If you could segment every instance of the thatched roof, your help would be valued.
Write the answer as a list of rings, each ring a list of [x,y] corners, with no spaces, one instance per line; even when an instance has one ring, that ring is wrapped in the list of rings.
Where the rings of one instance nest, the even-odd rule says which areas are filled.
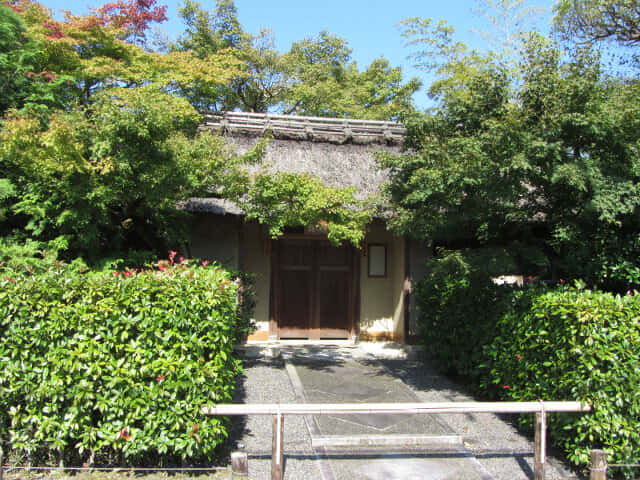
[[[219,114],[207,114],[205,123],[201,128],[223,136],[228,144],[239,154],[247,153],[268,131],[272,137],[261,165],[248,167],[254,173],[261,171],[296,173],[306,173],[318,177],[326,186],[341,187],[354,186],[358,191],[357,198],[363,198],[379,192],[382,184],[388,179],[387,174],[375,168],[375,152],[384,151],[399,153],[405,131],[398,123],[359,120],[227,112]],[[225,200],[210,198],[194,198],[185,203],[185,208],[190,211],[237,215],[241,213],[237,206]]]
[[[205,113],[205,122],[202,128],[221,132],[225,134],[262,137],[268,132],[275,138],[280,139],[330,143],[339,144],[350,143],[362,145],[375,144],[401,145],[404,139],[405,129],[399,124],[395,122],[319,117],[233,112]]]

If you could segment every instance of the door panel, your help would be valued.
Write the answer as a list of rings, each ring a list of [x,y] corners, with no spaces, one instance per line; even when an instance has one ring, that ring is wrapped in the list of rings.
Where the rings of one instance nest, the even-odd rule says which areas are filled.
[[[279,241],[280,247],[280,252],[279,261],[282,269],[291,269],[297,267],[303,267],[311,269],[313,262],[313,244],[309,241],[298,240],[294,241],[293,240],[287,241]]]
[[[311,270],[286,270],[280,272],[280,283],[281,299],[279,313],[279,336],[282,338],[306,338],[308,334],[307,332],[311,326],[310,321],[312,305],[309,293],[311,289]]]
[[[279,317],[279,338],[306,338],[311,327],[312,310],[313,306],[311,294],[313,287],[313,245],[307,241],[288,241],[280,244],[279,257],[279,272],[278,276],[280,297],[278,313]]]
[[[335,266],[338,267],[349,268],[349,254],[351,250],[348,246],[335,247],[327,242],[318,242],[317,249],[318,266],[323,267]]]
[[[339,271],[319,271],[318,276],[318,319],[321,338],[338,336],[343,337],[347,337],[346,330],[350,327],[349,316],[349,272]],[[327,330],[338,330],[340,329],[345,330],[342,332],[330,332]]]
[[[319,242],[317,249],[316,277],[317,281],[317,326],[320,338],[348,338],[351,322],[350,309],[351,287],[351,268],[350,264],[352,249],[346,246],[338,247],[331,246],[328,242]]]
[[[278,338],[307,338],[311,339],[330,338],[349,338],[353,327],[354,312],[353,269],[353,247],[334,247],[326,241],[318,240],[278,240],[277,271],[277,286],[275,315],[278,327]]]

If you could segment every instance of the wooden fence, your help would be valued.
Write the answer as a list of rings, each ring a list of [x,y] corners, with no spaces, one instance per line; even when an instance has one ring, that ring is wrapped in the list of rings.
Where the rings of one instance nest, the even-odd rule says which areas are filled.
[[[640,464],[609,464],[607,460],[607,453],[602,450],[591,450],[590,480],[607,480],[607,472],[609,468],[640,468]]]
[[[591,410],[591,406],[576,402],[553,402],[539,401],[537,402],[456,402],[434,403],[386,403],[364,404],[226,404],[202,408],[205,415],[271,415],[273,419],[272,454],[272,480],[282,480],[283,476],[284,421],[284,415],[320,415],[353,414],[369,415],[378,414],[446,414],[456,413],[460,414],[473,413],[536,413],[535,439],[534,480],[543,480],[546,460],[546,436],[547,414],[554,412],[587,412]],[[235,472],[241,477],[247,474],[247,465],[246,456],[236,456],[232,461],[234,468],[245,470]],[[602,480],[599,476],[595,480]]]

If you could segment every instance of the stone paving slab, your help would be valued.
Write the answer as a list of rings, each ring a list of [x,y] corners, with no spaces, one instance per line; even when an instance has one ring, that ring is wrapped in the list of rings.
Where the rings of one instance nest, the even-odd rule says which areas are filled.
[[[433,414],[417,415],[326,415],[305,417],[313,448],[322,455],[322,463],[326,466],[321,477],[325,480],[358,479],[384,480],[492,480],[491,476],[464,447],[461,437],[455,434]],[[310,348],[299,348],[282,352],[297,401],[309,403],[381,403],[420,402],[419,398],[401,381],[388,374],[386,370],[372,362],[366,364],[356,360],[349,354],[345,355],[325,349],[318,355]]]
[[[462,448],[444,450],[431,447],[428,451],[422,450],[404,450],[400,451],[376,450],[360,450],[356,452],[346,452],[342,455],[334,452],[328,458],[333,468],[336,480],[492,480],[491,476]]]
[[[314,356],[312,351],[298,350],[286,354],[286,361],[294,370],[288,369],[290,376],[297,375],[303,391],[304,400],[308,403],[408,403],[420,401],[416,395],[402,382],[388,374],[384,369],[372,364],[366,365],[351,358],[329,358]],[[344,415],[323,415],[313,416],[313,421],[321,436],[339,436],[362,437],[404,435],[415,434],[428,439],[429,436],[442,437],[450,436],[459,442],[459,438],[435,415],[425,414],[420,415],[402,414],[376,414],[366,415],[346,414]]]

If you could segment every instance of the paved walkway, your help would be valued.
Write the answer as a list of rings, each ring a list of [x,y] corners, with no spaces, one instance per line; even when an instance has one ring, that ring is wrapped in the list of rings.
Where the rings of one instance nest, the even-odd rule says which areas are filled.
[[[285,479],[315,479],[332,480],[349,479],[516,480],[532,478],[533,444],[510,424],[493,414],[445,415],[369,415],[287,416],[285,423]],[[240,378],[235,403],[352,403],[466,401],[472,400],[449,380],[437,374],[427,365],[402,347],[391,344],[328,345],[284,346],[266,349],[258,346],[245,348],[245,374]],[[249,455],[249,479],[270,479],[271,443],[271,418],[251,416],[235,417],[230,437],[236,448],[243,448]],[[579,478],[558,461],[550,457],[546,476],[548,480]]]

